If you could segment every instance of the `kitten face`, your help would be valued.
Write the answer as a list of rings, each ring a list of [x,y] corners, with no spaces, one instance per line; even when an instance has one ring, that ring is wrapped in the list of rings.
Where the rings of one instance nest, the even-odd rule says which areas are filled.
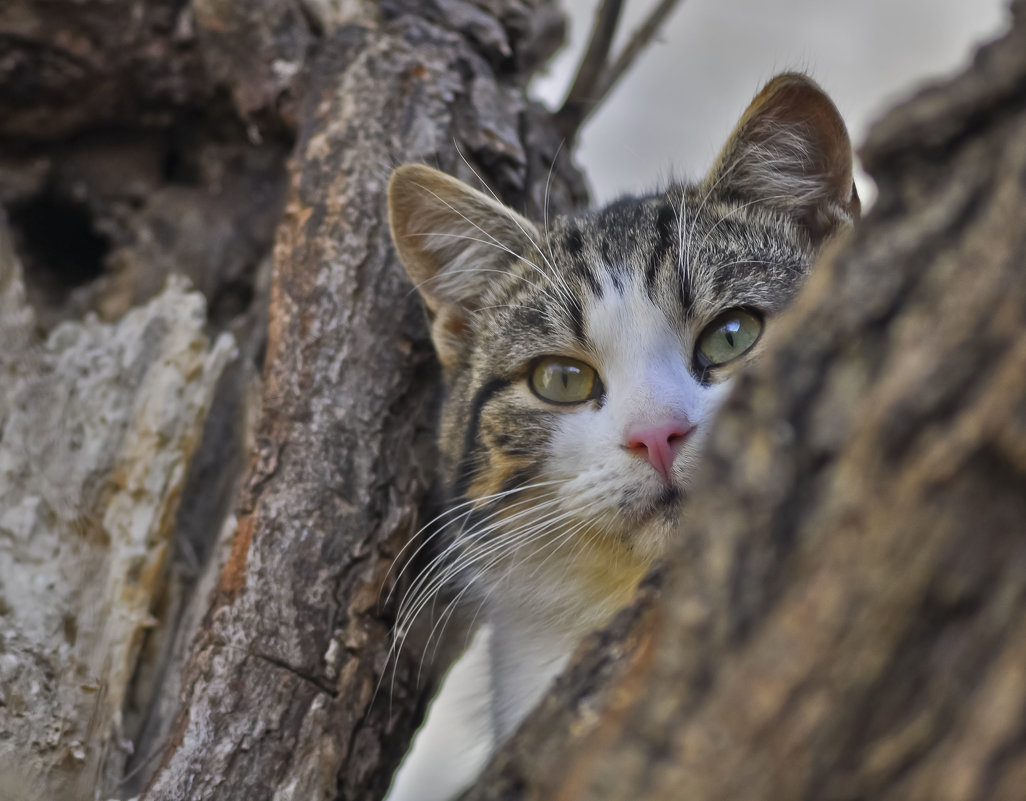
[[[509,257],[468,325],[466,360],[455,365],[443,445],[461,441],[460,453],[448,448],[450,477],[470,499],[541,484],[535,495],[552,500],[558,527],[587,536],[615,538],[628,550],[651,556],[660,552],[673,533],[705,433],[725,391],[730,373],[755,354],[757,346],[722,368],[707,369],[696,351],[700,335],[722,312],[740,307],[767,321],[787,304],[806,272],[813,251],[806,237],[782,216],[712,200],[699,189],[673,188],[662,196],[621,202],[600,212],[576,218],[557,218],[521,260]],[[595,396],[577,403],[557,404],[540,397],[531,388],[532,368],[547,355],[569,357],[594,369],[602,388]],[[630,439],[634,432],[657,429],[669,421],[690,430],[674,448],[665,476]],[[476,435],[467,443],[466,431],[476,428]]]
[[[492,199],[432,169],[412,164],[397,169],[390,185],[390,221],[399,256],[425,300],[449,389],[441,426],[442,471],[454,499],[443,556],[423,588],[445,581],[482,587],[482,597],[504,595],[506,601],[594,623],[622,602],[650,563],[675,536],[706,432],[735,371],[758,353],[760,335],[797,292],[824,237],[857,215],[848,138],[831,102],[803,75],[777,77],[750,106],[710,176],[696,186],[674,186],[654,196],[624,199],[596,212],[552,220],[544,231]]]

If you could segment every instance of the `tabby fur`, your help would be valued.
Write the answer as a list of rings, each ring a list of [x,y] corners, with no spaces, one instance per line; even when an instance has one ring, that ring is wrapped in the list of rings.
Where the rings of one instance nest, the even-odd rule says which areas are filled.
[[[489,196],[424,165],[404,165],[394,172],[389,189],[391,230],[400,259],[424,299],[448,389],[440,425],[441,475],[453,504],[432,535],[436,556],[429,569],[415,581],[400,618],[401,632],[444,585],[455,587],[463,600],[480,607],[491,628],[494,731],[499,741],[517,724],[581,637],[629,600],[639,580],[679,533],[705,434],[735,371],[757,356],[762,342],[723,368],[704,368],[695,353],[699,335],[724,309],[745,308],[769,326],[798,293],[825,238],[856,219],[860,205],[852,181],[851,147],[843,123],[829,98],[805,75],[784,74],[771,81],[746,111],[709,175],[697,184],[673,184],[654,194],[622,198],[604,208],[554,218],[537,226]],[[569,356],[596,369],[604,390],[598,397],[573,405],[553,405],[530,390],[530,373],[542,356]],[[694,427],[673,460],[668,481],[624,444],[624,426],[677,414]]]

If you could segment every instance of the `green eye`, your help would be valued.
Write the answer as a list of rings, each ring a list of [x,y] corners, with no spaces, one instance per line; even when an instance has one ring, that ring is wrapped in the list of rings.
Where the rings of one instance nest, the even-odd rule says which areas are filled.
[[[700,367],[705,368],[717,367],[733,361],[751,349],[762,333],[763,323],[760,318],[743,309],[731,309],[719,315],[703,330],[698,339],[696,353],[696,359]]]
[[[546,356],[536,362],[530,375],[529,383],[533,392],[541,399],[554,404],[577,404],[597,396],[601,385],[595,370],[587,364],[568,357]]]

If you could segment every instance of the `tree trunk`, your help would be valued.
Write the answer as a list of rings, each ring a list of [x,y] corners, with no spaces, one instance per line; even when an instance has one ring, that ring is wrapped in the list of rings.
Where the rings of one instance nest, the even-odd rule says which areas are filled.
[[[854,234],[824,257],[796,307],[775,332],[773,345],[755,368],[740,378],[710,437],[709,449],[673,558],[648,584],[637,603],[582,647],[573,667],[463,799],[574,801],[861,799],[916,801],[1016,801],[1026,794],[1026,272],[1026,5],[1016,2],[1014,27],[1004,39],[984,49],[964,76],[919,95],[878,122],[860,154],[879,187],[879,199]]]
[[[8,742],[38,742],[51,758],[0,777],[20,797],[82,798],[145,791],[145,798],[380,798],[432,687],[414,671],[419,653],[390,653],[390,610],[383,608],[392,562],[420,523],[434,464],[432,419],[439,384],[418,303],[390,249],[382,191],[392,166],[407,160],[428,161],[471,180],[475,170],[509,203],[538,216],[546,199],[554,212],[583,202],[585,191],[545,113],[525,100],[526,80],[562,39],[562,18],[547,0],[350,3],[343,7],[286,1],[149,3],[116,0],[93,5],[32,3],[0,10],[0,130],[9,144],[0,155],[0,201],[8,208],[39,329],[93,310],[111,321],[155,295],[167,274],[184,271],[207,295],[212,327],[234,332],[244,357],[217,388],[218,404],[200,438],[205,409],[168,397],[193,414],[189,450],[199,448],[187,474],[172,442],[160,446],[182,475],[166,496],[163,525],[179,516],[173,546],[167,529],[139,535],[173,563],[149,557],[125,656],[91,629],[79,635],[79,649],[116,662],[119,684],[102,684],[104,701],[55,712],[41,703],[28,720],[21,710],[39,700],[5,697],[0,716]],[[225,529],[223,499],[233,486],[248,365],[267,349],[262,413],[234,524]],[[261,300],[272,232],[289,183],[277,241],[268,326]],[[119,408],[91,395],[81,402],[120,424]],[[196,296],[186,302],[179,291],[161,302],[194,317]],[[10,565],[30,583],[40,572],[38,558]],[[88,499],[68,492],[60,503],[85,515]],[[28,652],[5,635],[15,673]],[[116,478],[100,465],[91,477],[101,488]],[[3,759],[20,762],[31,751],[19,743]],[[79,576],[84,586],[103,591],[92,570]],[[72,720],[49,743],[46,725]],[[69,560],[75,550],[63,540],[53,547]],[[225,343],[208,358],[223,367]],[[10,319],[26,308],[20,291]],[[22,608],[2,612],[19,622]],[[143,645],[140,626],[153,628]]]
[[[529,7],[510,1],[485,12],[441,3],[433,19],[399,8],[384,16],[374,3],[327,35],[311,64],[292,167],[292,185],[276,247],[262,418],[229,559],[187,666],[183,707],[158,772],[146,792],[145,799],[380,798],[417,722],[424,691],[408,653],[391,654],[389,619],[380,607],[393,561],[416,530],[435,458],[429,421],[439,386],[420,310],[389,244],[383,189],[392,166],[411,159],[462,171],[452,149],[455,141],[509,199],[523,207],[539,196],[559,143],[526,104],[516,58],[528,46]],[[555,176],[558,198],[575,197],[568,185],[562,169]],[[448,14],[471,13],[474,25]]]
[[[114,326],[91,321],[60,326],[43,344],[36,344],[18,270],[5,231],[0,228],[0,369],[6,383],[0,406],[0,609],[4,622],[0,644],[0,784],[17,798],[87,798],[98,788],[118,784],[125,756],[124,719],[144,638],[155,622],[152,613],[165,593],[180,501],[186,490],[187,468],[199,445],[204,421],[235,350],[226,334],[211,347],[204,332],[204,299],[175,281],[152,302],[132,312]]]
[[[0,200],[25,271],[24,287],[0,231],[0,784],[13,798],[276,799],[379,799],[421,713],[431,682],[418,679],[416,648],[391,653],[386,598],[392,562],[424,518],[435,459],[431,425],[438,383],[420,312],[389,246],[382,191],[392,166],[417,159],[471,180],[476,169],[511,206],[540,217],[552,163],[550,211],[579,205],[585,193],[546,115],[523,98],[526,79],[559,40],[560,20],[549,0],[450,0],[330,3],[317,0],[113,0],[85,4],[41,1],[0,6]],[[959,79],[921,95],[880,122],[861,153],[881,193],[858,232],[827,255],[761,364],[741,378],[717,425],[676,553],[648,579],[635,605],[583,645],[574,666],[467,795],[468,799],[1016,799],[1026,784],[1026,280],[1026,79],[1026,2],[1017,0],[1015,26]],[[246,477],[240,477],[246,407],[263,406]],[[247,404],[253,364],[267,352],[261,402]],[[172,280],[184,272],[209,302]],[[93,310],[102,321],[58,325]]]

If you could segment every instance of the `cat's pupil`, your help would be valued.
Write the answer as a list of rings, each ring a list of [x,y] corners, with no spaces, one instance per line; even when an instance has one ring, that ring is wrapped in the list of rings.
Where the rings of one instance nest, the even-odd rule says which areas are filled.
[[[578,404],[590,398],[599,380],[592,367],[568,357],[548,356],[538,361],[529,376],[529,385],[534,393],[543,400],[559,404]]]
[[[723,365],[735,360],[749,350],[758,339],[762,328],[762,323],[760,319],[744,309],[733,309],[725,312],[711,322],[700,336],[698,340],[696,357],[703,367]]]
[[[735,347],[735,334],[739,332],[741,328],[741,321],[737,319],[733,319],[724,323],[721,330],[728,346],[732,349]]]

